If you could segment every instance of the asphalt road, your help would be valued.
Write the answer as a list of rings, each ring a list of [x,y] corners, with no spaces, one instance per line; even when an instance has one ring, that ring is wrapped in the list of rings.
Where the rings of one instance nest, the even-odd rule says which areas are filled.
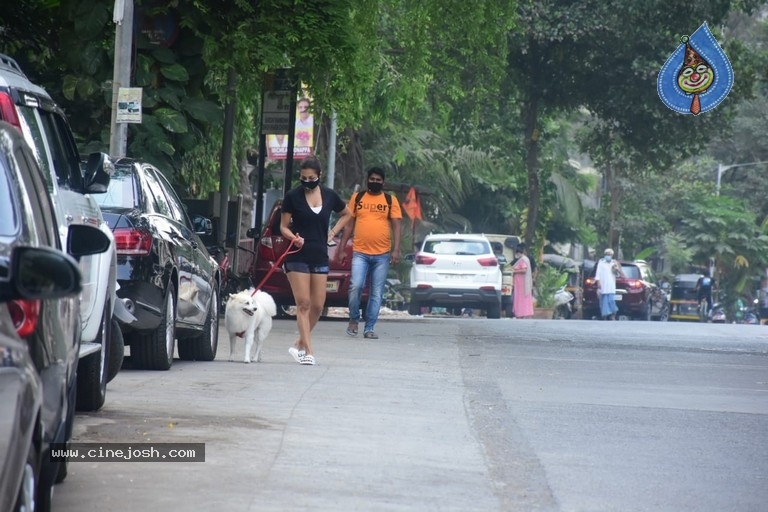
[[[74,441],[88,443],[205,443],[205,462],[105,462],[93,460],[71,463],[67,480],[55,488],[55,511],[354,511],[763,511],[768,510],[768,327],[671,323],[432,318],[381,319],[378,340],[346,337],[341,321],[321,321],[314,334],[318,366],[298,366],[286,352],[296,334],[294,321],[277,320],[260,363],[228,362],[229,344],[223,337],[216,362],[175,362],[169,372],[123,370],[110,385],[106,405],[99,413],[77,415]]]

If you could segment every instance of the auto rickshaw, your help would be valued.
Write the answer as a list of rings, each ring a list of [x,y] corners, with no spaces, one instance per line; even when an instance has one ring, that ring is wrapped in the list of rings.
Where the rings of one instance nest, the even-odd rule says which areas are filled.
[[[700,321],[699,306],[697,299],[696,285],[702,276],[701,274],[679,274],[673,277],[670,301],[670,321]]]

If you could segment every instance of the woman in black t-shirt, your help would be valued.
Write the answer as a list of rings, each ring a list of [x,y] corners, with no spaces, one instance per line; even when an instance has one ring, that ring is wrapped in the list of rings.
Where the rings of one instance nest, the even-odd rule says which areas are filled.
[[[286,194],[282,204],[281,222],[280,231],[286,239],[294,241],[294,245],[299,251],[286,257],[284,266],[296,303],[299,338],[288,351],[299,364],[314,365],[315,361],[311,344],[310,334],[319,319],[325,304],[327,277],[329,270],[328,245],[351,218],[351,213],[346,204],[336,192],[329,188],[320,185],[321,169],[319,161],[312,156],[302,161],[300,168],[300,176],[301,186],[291,190]],[[329,230],[331,211],[340,212],[340,217],[335,226]]]

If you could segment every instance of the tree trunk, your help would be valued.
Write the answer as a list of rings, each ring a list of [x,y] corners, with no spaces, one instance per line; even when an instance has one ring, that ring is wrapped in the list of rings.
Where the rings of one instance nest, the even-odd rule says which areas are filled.
[[[615,248],[617,252],[616,256],[619,257],[620,248],[616,246],[618,242],[617,229],[620,202],[621,198],[621,191],[617,177],[615,166],[609,162],[607,167],[605,176],[610,196],[609,217],[609,229],[607,235],[607,247]]]
[[[539,174],[539,153],[540,149],[538,123],[538,103],[534,98],[525,104],[523,112],[523,122],[525,137],[525,164],[527,173],[528,193],[528,207],[524,238],[528,247],[532,247],[536,231],[538,220],[540,201]]]

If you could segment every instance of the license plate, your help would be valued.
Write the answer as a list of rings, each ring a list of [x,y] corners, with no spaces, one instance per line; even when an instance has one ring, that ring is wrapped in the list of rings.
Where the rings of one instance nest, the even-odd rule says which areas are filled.
[[[448,280],[466,280],[471,279],[472,276],[467,274],[442,274],[443,279]]]
[[[339,288],[339,281],[327,281],[327,292],[337,292]]]
[[[614,299],[615,297],[615,301],[621,301],[622,299],[622,295],[618,294],[615,294]]]

